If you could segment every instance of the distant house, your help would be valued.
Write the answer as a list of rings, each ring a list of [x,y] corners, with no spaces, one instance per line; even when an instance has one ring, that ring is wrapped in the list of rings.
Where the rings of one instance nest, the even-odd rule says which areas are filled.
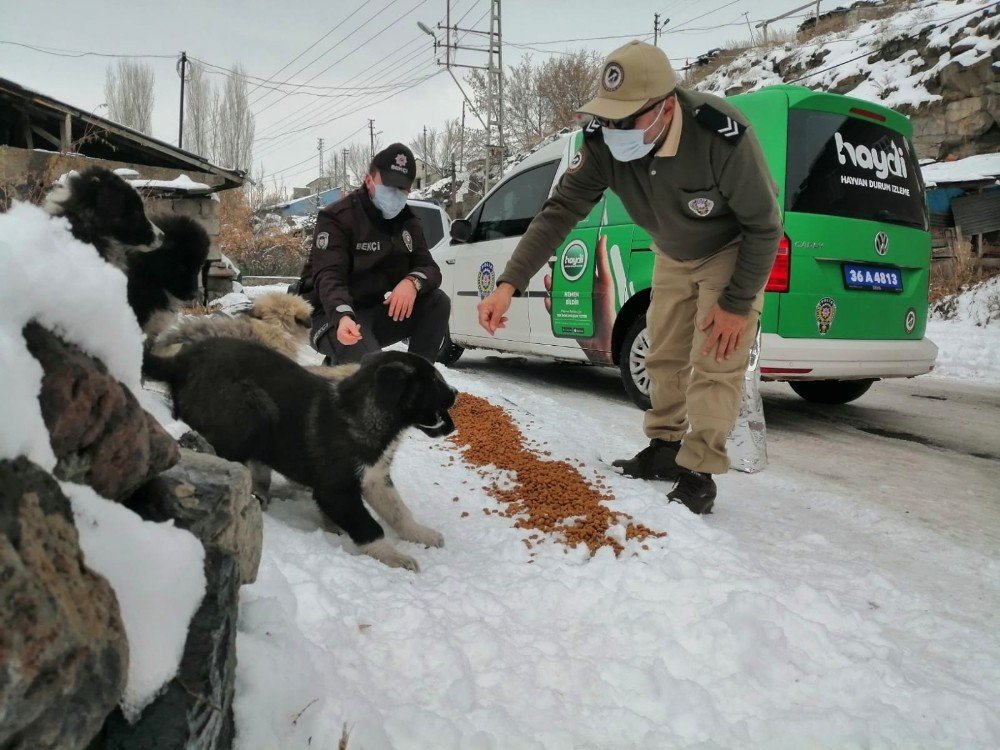
[[[952,161],[921,164],[921,170],[926,186],[928,207],[931,215],[932,229],[939,235],[951,234],[952,238],[966,237],[975,242],[976,255],[981,266],[1000,265],[1000,256],[996,256],[996,249],[983,239],[1000,232],[1000,154],[980,154]],[[954,254],[950,241],[946,245],[938,244],[947,254]]]
[[[340,199],[343,194],[342,189],[338,187],[320,192],[293,198],[292,200],[263,207],[256,212],[259,216],[267,213],[278,214],[286,218],[301,216],[307,216],[315,214],[324,207]]]
[[[231,289],[234,273],[223,261],[216,242],[220,229],[217,193],[242,186],[245,178],[244,172],[214,165],[203,157],[7,80],[0,77],[0,210],[4,210],[11,199],[38,200],[61,174],[97,165],[118,171],[133,183],[155,212],[184,214],[198,218],[205,226],[213,240],[206,282],[209,293],[225,293]]]

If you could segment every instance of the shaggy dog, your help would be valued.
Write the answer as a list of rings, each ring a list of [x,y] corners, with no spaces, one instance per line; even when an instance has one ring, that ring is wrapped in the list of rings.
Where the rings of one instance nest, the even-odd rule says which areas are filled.
[[[175,354],[186,345],[212,338],[232,338],[259,343],[293,360],[297,360],[300,350],[307,349],[312,309],[310,304],[298,296],[276,292],[260,296],[254,302],[253,307],[247,314],[233,317],[223,315],[203,316],[193,316],[179,320],[175,326],[165,331],[156,339],[154,353],[168,355]]]
[[[210,238],[203,226],[193,219],[182,216],[169,216],[155,220],[163,234],[162,245],[151,252],[130,251],[127,255],[127,291],[128,301],[141,327],[148,337],[153,338],[172,322],[182,303],[193,300],[199,291],[199,275],[209,252]]]
[[[146,353],[142,369],[148,378],[165,382],[172,393],[175,414],[210,441],[219,456],[234,461],[259,463],[310,489],[323,514],[346,532],[361,551],[390,566],[418,570],[417,561],[395,549],[365,507],[363,498],[402,539],[430,546],[443,546],[441,534],[416,522],[392,483],[389,468],[401,434],[407,427],[416,427],[433,438],[455,430],[449,412],[456,395],[430,362],[403,351],[371,354],[355,372],[334,383],[307,371],[285,357],[261,345],[229,338],[191,343],[173,358]]]
[[[153,250],[161,243],[162,231],[153,225],[147,217],[139,193],[123,179],[106,168],[91,167],[79,173],[71,173],[46,196],[43,207],[51,216],[66,216],[71,226],[72,234],[80,241],[92,244],[106,261],[123,270],[127,263],[126,255],[127,251],[146,252]]]

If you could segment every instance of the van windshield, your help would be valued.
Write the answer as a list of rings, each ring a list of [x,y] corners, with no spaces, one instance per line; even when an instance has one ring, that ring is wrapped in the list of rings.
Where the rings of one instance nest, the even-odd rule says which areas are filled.
[[[901,134],[875,122],[838,114],[801,109],[789,111],[786,183],[786,210],[868,220],[927,229],[927,219],[923,190],[916,156],[908,140]]]

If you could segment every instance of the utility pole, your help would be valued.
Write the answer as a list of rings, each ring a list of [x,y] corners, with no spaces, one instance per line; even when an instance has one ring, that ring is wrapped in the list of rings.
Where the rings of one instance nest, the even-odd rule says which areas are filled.
[[[319,161],[319,178],[316,191],[316,205],[317,211],[319,210],[321,201],[320,194],[325,185],[324,176],[324,168],[323,151],[324,139],[319,137],[317,146]]]
[[[375,154],[375,140],[374,123],[374,119],[369,119],[370,141],[371,158],[373,159]]]
[[[340,180],[340,171],[338,165],[338,156],[335,150],[333,156],[333,171],[329,182],[332,183],[328,186],[331,188],[338,186],[332,184],[333,180]]]
[[[451,158],[451,179],[450,192],[451,196],[450,199],[451,217],[454,221],[457,215],[456,196],[456,163],[454,157]]]
[[[347,167],[349,148],[342,148],[342,158],[343,180],[343,188],[346,193],[348,186],[348,174]]]
[[[461,128],[460,159],[459,166],[464,172],[465,164],[465,145],[466,141],[465,124],[465,100],[463,99],[462,105]]]
[[[751,45],[754,45],[755,43],[753,31],[749,21],[749,13],[744,11],[743,15],[746,21],[750,38]]]
[[[658,46],[658,40],[661,33],[670,21],[670,18],[666,18],[662,23],[659,21],[660,15],[659,13],[654,13],[654,46]]]
[[[179,150],[183,145],[184,105],[184,100],[186,73],[186,63],[187,65],[186,51],[182,51],[179,63],[179,72],[181,81],[180,94],[179,129],[178,144]]]
[[[444,48],[445,53],[443,62],[437,57],[437,64],[444,65],[462,92],[464,99],[485,130],[486,146],[484,177],[484,191],[488,189],[492,162],[496,159],[502,175],[503,160],[506,154],[503,127],[503,75],[502,52],[501,0],[490,0],[490,24],[488,31],[451,26],[450,0],[446,0],[446,23],[443,28],[439,23],[436,28],[443,31],[443,41],[439,40],[433,30],[418,21],[420,29],[434,38],[434,51]],[[453,68],[467,68],[487,71],[487,96],[485,120],[455,75]],[[469,65],[456,62],[457,50],[466,50],[481,53],[485,52],[488,56],[486,65]],[[485,47],[460,44],[457,36],[458,32],[483,36],[487,43]],[[464,147],[464,130],[463,126],[463,151]]]

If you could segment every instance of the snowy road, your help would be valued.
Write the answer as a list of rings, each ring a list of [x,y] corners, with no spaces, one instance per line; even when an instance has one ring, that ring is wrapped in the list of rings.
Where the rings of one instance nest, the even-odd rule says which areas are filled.
[[[259,581],[244,589],[238,649],[237,744],[240,749],[334,747],[345,723],[353,729],[349,748],[531,748],[536,749],[720,747],[994,747],[1000,743],[1000,582],[1000,387],[933,378],[879,384],[853,406],[820,407],[803,402],[783,384],[765,385],[770,467],[763,474],[720,476],[716,514],[702,519],[663,501],[664,486],[611,475],[602,460],[628,455],[644,444],[640,413],[624,396],[615,371],[469,352],[446,375],[453,385],[505,407],[529,438],[583,463],[585,475],[606,477],[620,510],[668,536],[648,550],[590,557],[549,544],[529,554],[509,520],[482,513],[495,505],[474,470],[448,458],[457,452],[416,436],[405,441],[392,473],[418,518],[445,533],[442,551],[402,544],[423,566],[417,576],[353,555],[341,539],[322,530],[314,506],[305,501],[277,502],[265,518],[265,548]]]

